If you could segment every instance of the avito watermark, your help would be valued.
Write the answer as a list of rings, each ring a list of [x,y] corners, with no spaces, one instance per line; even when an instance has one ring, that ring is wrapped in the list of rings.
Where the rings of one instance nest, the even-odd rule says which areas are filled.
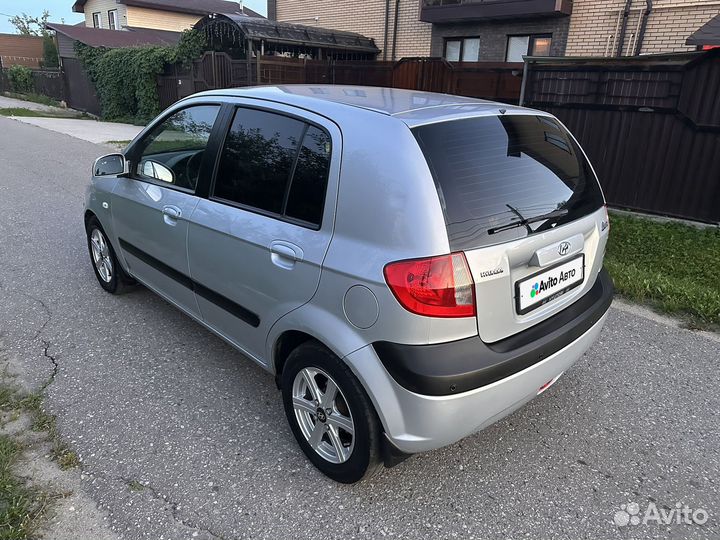
[[[676,503],[674,508],[667,509],[658,507],[654,502],[650,502],[643,512],[639,504],[635,502],[621,505],[619,511],[615,512],[613,519],[614,523],[619,527],[656,524],[657,525],[703,525],[708,521],[709,515],[707,511],[701,508],[693,509],[682,503]]]

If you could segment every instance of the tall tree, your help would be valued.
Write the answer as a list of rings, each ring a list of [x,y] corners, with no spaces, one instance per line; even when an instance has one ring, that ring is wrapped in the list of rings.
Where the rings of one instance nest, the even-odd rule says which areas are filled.
[[[48,10],[44,10],[40,17],[33,17],[23,12],[22,14],[15,16],[10,19],[10,23],[16,28],[19,34],[23,35],[44,36],[48,33],[45,27],[50,15]]]

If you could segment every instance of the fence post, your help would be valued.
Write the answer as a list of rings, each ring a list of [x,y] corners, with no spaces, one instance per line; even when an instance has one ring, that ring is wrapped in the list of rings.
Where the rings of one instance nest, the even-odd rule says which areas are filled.
[[[521,90],[519,100],[519,106],[524,106],[526,87],[528,79],[529,67],[529,63],[528,58],[524,56],[523,59],[524,60],[523,75],[521,86]]]

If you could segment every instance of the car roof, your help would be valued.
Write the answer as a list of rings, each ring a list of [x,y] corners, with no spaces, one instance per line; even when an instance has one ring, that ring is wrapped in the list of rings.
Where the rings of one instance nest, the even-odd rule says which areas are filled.
[[[332,110],[338,104],[345,106],[358,108],[397,118],[412,127],[425,124],[467,117],[503,114],[547,114],[512,105],[462,96],[393,88],[362,86],[332,85],[277,85],[213,90],[194,95],[191,97],[212,96],[242,97],[261,99],[303,108],[332,117]]]

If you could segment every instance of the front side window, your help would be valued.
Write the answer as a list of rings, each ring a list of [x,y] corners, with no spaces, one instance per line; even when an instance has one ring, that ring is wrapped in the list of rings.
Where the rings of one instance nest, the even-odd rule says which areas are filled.
[[[221,154],[221,158],[212,197],[261,211],[316,225],[320,225],[328,176],[331,148],[329,135],[321,129],[294,118],[261,110],[238,108]]]
[[[445,59],[452,62],[464,61],[462,62],[477,62],[480,58],[480,39],[477,37],[471,37],[469,38],[457,38],[447,39],[445,43]]]
[[[219,109],[218,105],[199,105],[186,108],[173,114],[154,128],[141,143],[141,153],[138,159],[135,173],[139,179],[149,179],[191,191],[196,188],[200,172],[200,165]]]
[[[117,29],[118,28],[117,21],[117,10],[109,10],[108,13],[108,18],[109,28],[113,30]]]
[[[518,36],[508,36],[506,59],[507,62],[523,62],[523,56],[550,56],[551,52],[552,39],[551,35],[522,35]]]
[[[93,12],[92,15],[93,26],[96,28],[102,28],[101,19],[101,13],[99,12]]]

